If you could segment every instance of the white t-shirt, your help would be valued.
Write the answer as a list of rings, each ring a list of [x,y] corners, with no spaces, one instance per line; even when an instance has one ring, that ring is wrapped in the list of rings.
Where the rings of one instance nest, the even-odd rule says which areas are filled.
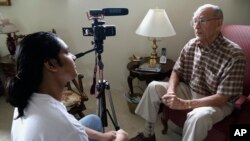
[[[60,102],[49,95],[43,94],[34,93],[31,98],[27,107],[24,112],[24,117],[13,120],[11,133],[11,137],[12,141],[88,141],[88,137],[85,131],[84,126],[81,125],[79,121],[74,118],[73,116],[68,113],[64,105]],[[14,119],[18,114],[17,109],[15,109],[14,114]]]

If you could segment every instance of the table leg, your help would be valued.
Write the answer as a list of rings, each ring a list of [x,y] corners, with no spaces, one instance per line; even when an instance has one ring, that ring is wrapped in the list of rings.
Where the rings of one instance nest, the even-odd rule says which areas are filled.
[[[131,95],[134,95],[133,89],[133,85],[132,82],[134,78],[135,77],[133,77],[129,75],[127,79],[128,84],[130,91]]]
[[[2,96],[3,95],[5,91],[4,90],[4,83],[3,85],[1,78],[0,81],[0,96]]]

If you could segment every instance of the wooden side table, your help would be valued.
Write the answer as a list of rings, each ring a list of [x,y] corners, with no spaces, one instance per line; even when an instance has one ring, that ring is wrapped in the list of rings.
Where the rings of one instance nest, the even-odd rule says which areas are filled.
[[[0,66],[3,72],[2,81],[5,88],[5,86],[9,78],[14,77],[16,73],[15,70],[15,62],[13,58],[12,59],[10,55],[5,55],[7,56],[0,57]]]
[[[146,82],[148,85],[151,81],[156,80],[158,81],[163,80],[167,77],[170,77],[172,70],[173,67],[175,62],[173,60],[169,59],[167,59],[167,63],[165,64],[161,64],[161,70],[160,72],[156,72],[142,71],[136,70],[140,65],[146,62],[148,62],[149,58],[150,57],[146,57],[143,61],[138,62],[136,61],[132,61],[127,64],[127,68],[129,71],[130,72],[128,77],[127,80],[131,95],[135,94],[134,93],[133,89],[133,85],[132,83],[134,78],[138,78],[141,81],[146,81]]]

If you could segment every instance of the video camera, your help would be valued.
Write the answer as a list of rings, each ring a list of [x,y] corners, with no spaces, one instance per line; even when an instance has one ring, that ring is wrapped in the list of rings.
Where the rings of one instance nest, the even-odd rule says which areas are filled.
[[[91,27],[84,27],[82,28],[83,36],[94,36],[94,40],[93,44],[95,44],[95,49],[98,53],[102,53],[103,51],[103,40],[107,39],[106,38],[106,36],[115,36],[116,34],[116,29],[114,25],[103,25],[106,23],[103,21],[98,21],[104,19],[104,16],[114,16],[127,15],[128,13],[128,9],[126,8],[105,8],[101,10],[90,10],[87,14],[87,16],[89,20],[93,20],[92,25]]]

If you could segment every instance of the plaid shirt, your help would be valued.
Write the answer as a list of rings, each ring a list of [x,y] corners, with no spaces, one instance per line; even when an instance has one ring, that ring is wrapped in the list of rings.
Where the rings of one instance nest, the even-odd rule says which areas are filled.
[[[194,39],[190,40],[184,47],[181,52],[180,56],[175,64],[174,69],[185,83],[190,87],[192,91],[202,95],[209,96],[215,94],[219,94],[228,95],[232,96],[230,101],[234,101],[236,97],[242,94],[243,86],[243,80],[245,69],[246,60],[244,55],[240,47],[236,44],[225,38],[220,34],[212,44],[207,47],[203,47]]]

